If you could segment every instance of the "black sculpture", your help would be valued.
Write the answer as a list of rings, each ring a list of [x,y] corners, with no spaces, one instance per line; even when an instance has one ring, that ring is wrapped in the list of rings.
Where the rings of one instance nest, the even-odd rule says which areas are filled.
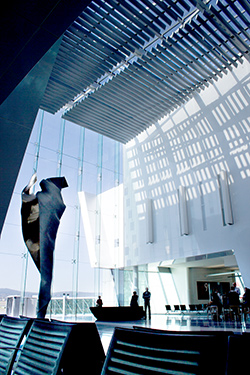
[[[22,190],[22,206],[21,210],[22,220],[22,230],[25,243],[41,276],[38,300],[37,318],[45,318],[47,307],[51,298],[51,287],[53,268],[53,256],[57,231],[60,223],[60,219],[66,207],[61,196],[61,189],[68,186],[65,177],[57,177],[49,178],[40,182],[40,186],[42,190],[32,195],[31,190],[37,180],[36,174],[32,176],[28,185]]]

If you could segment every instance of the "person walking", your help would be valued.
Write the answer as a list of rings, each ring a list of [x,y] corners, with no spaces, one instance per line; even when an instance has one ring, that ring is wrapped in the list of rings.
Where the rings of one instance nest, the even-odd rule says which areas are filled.
[[[144,300],[145,320],[147,317],[147,309],[148,311],[148,316],[150,320],[151,318],[151,313],[150,302],[151,294],[146,286],[146,289],[142,296]]]

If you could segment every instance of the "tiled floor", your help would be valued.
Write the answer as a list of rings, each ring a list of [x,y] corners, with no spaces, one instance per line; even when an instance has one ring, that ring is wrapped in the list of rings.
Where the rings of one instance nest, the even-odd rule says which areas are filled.
[[[210,316],[209,318],[205,315],[202,316],[198,315],[171,315],[164,314],[160,315],[152,315],[151,320],[146,320],[119,322],[112,322],[96,321],[96,325],[99,332],[104,349],[106,354],[115,327],[132,328],[135,326],[139,326],[165,330],[184,331],[227,330],[231,331],[236,332],[250,331],[250,322],[213,322]]]

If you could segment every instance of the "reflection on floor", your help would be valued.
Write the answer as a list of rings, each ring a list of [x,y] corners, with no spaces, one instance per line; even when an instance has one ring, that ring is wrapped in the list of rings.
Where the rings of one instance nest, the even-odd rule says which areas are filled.
[[[250,321],[244,322],[236,322],[238,321],[230,322],[215,322],[210,318],[206,316],[197,316],[163,315],[154,314],[151,316],[151,320],[144,320],[124,322],[112,322],[96,321],[96,325],[101,338],[105,353],[107,352],[113,332],[115,327],[132,328],[135,326],[139,326],[157,329],[167,330],[184,331],[225,330],[229,330],[235,332],[241,332],[250,331]]]

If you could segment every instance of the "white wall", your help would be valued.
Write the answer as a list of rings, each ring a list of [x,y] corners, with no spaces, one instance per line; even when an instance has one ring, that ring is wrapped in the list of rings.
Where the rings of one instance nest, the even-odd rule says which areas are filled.
[[[149,263],[226,250],[233,249],[245,284],[250,287],[250,222],[250,112],[249,108],[250,63],[244,59],[244,63],[233,69],[212,85],[200,93],[195,95],[190,101],[163,119],[126,145],[124,157],[124,200],[125,222],[125,266]],[[234,219],[234,225],[223,226],[217,176],[222,169],[228,172]],[[180,185],[186,186],[188,201],[189,236],[180,236],[178,201],[177,189]],[[147,198],[153,198],[153,218],[154,240],[153,244],[146,244],[146,236],[145,203]]]
[[[189,269],[187,268],[181,267],[183,268],[172,268],[172,275],[173,279],[178,295],[179,302],[176,302],[176,304],[189,304],[188,285],[188,281]]]

